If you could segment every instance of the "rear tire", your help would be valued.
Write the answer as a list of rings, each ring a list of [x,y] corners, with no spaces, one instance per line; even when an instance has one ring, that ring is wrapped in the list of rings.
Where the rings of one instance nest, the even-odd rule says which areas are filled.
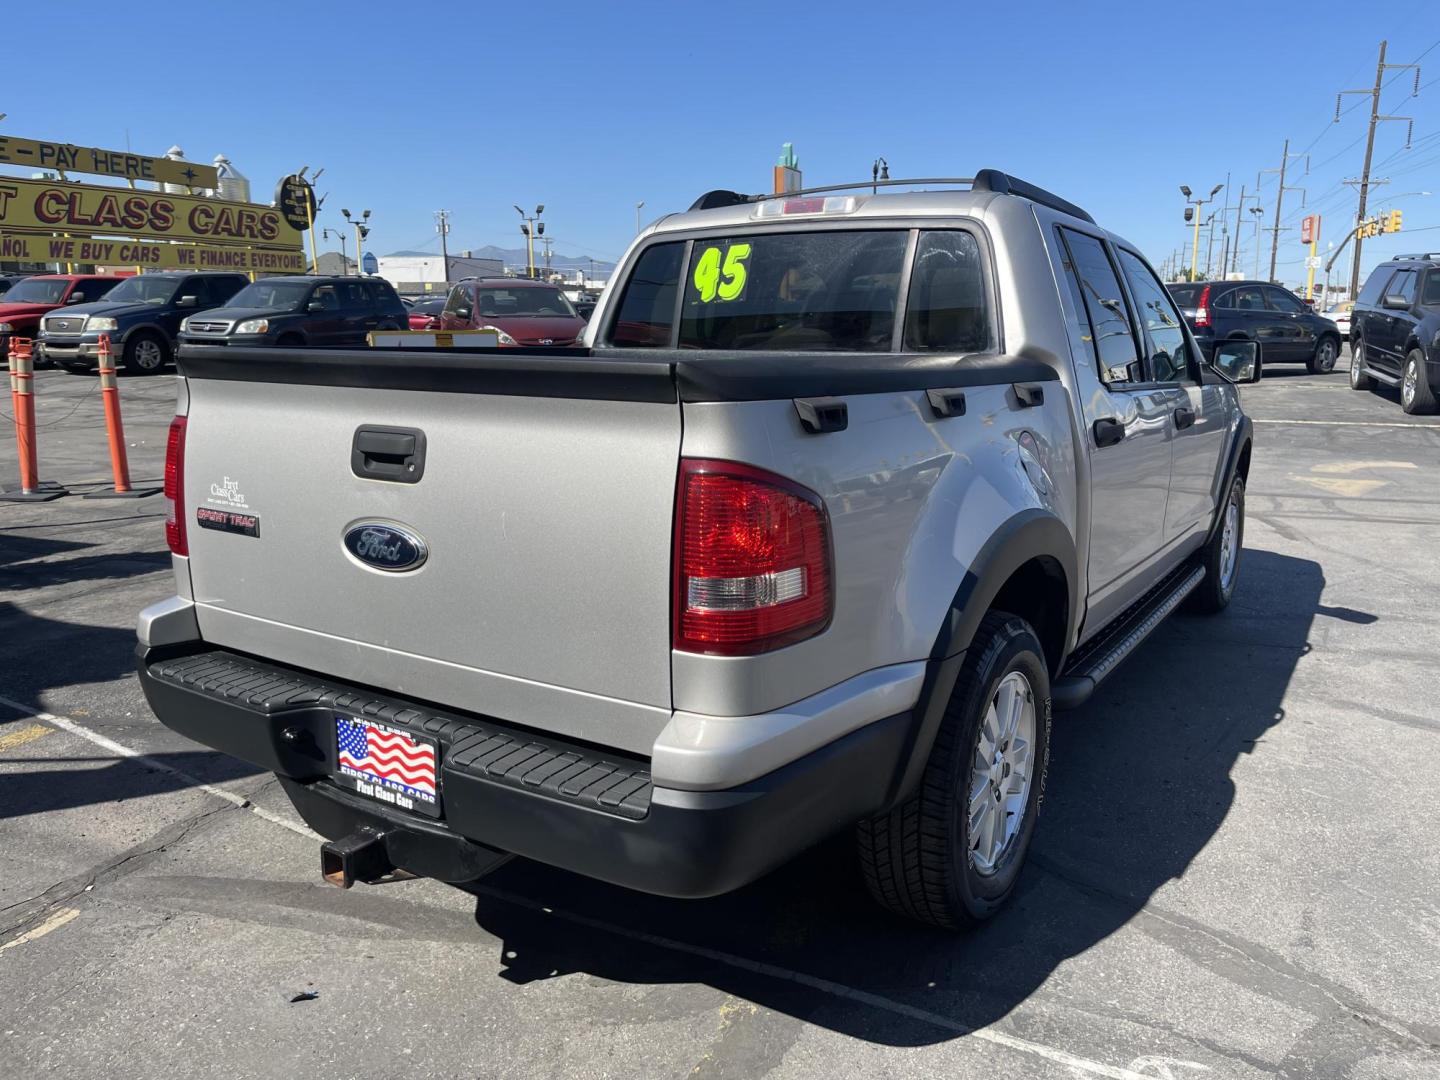
[[[1189,596],[1189,607],[1198,613],[1212,614],[1220,612],[1228,606],[1235,592],[1243,549],[1244,531],[1244,479],[1237,474],[1233,480],[1224,505],[1221,510],[1222,518],[1220,525],[1203,550],[1201,557],[1207,575]]]
[[[1428,381],[1424,351],[1416,347],[1407,354],[1402,376],[1401,391],[1401,402],[1404,413],[1414,415],[1426,415],[1434,413],[1437,407],[1437,401],[1433,390]]]
[[[160,335],[149,332],[140,332],[131,335],[125,343],[123,351],[123,364],[126,371],[134,375],[154,375],[162,371],[170,359],[170,348],[168,342]]]
[[[915,793],[891,810],[858,825],[857,850],[867,887],[877,902],[900,915],[941,928],[966,929],[996,913],[1013,891],[1030,844],[1041,803],[1048,764],[1050,717],[1050,682],[1043,649],[1033,629],[1022,618],[993,611],[982,620],[962,666]]]
[[[1317,344],[1315,352],[1309,361],[1308,368],[1311,374],[1328,374],[1334,369],[1339,353],[1339,342],[1337,338],[1326,335]]]
[[[1361,391],[1370,391],[1374,385],[1364,366],[1364,346],[1363,339],[1352,333],[1351,344],[1351,356],[1349,374],[1349,379],[1352,390]]]

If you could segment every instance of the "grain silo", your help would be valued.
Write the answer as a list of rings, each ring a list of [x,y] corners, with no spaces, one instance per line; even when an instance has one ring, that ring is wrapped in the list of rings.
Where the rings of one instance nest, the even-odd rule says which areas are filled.
[[[225,155],[217,154],[213,161],[219,177],[218,188],[215,193],[216,197],[226,200],[242,202],[250,202],[250,182],[233,165]]]

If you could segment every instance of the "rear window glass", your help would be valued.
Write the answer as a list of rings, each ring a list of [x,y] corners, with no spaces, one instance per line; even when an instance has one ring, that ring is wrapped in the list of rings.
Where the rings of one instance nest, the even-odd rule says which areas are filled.
[[[647,348],[665,348],[669,346],[674,319],[677,290],[685,244],[677,242],[653,245],[642,253],[626,284],[611,331],[610,342],[615,347]]]
[[[977,241],[971,234],[960,231],[925,232],[919,239],[907,302],[904,348],[910,351],[974,352],[988,349],[992,341],[981,254]]]
[[[1199,297],[1205,288],[1210,287],[1208,282],[1199,284],[1173,284],[1167,286],[1167,290],[1176,302],[1183,307],[1195,307],[1198,303]]]
[[[1389,265],[1382,265],[1373,271],[1363,287],[1357,298],[1358,303],[1369,305],[1378,305],[1383,287],[1393,273],[1393,267]]]
[[[908,233],[894,230],[835,231],[768,233],[696,240],[684,284],[679,344],[681,348],[726,350],[752,349],[879,352],[891,350],[899,287]]]

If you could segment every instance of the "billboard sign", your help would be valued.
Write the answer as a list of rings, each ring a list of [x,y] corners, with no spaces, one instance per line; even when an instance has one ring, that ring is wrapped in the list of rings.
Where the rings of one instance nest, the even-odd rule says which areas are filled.
[[[277,207],[104,186],[0,177],[0,232],[65,233],[83,236],[118,235],[208,243],[231,243],[257,247],[300,248],[301,234]]]
[[[1301,243],[1307,245],[1318,242],[1319,236],[1319,224],[1320,220],[1318,215],[1308,215],[1301,220]]]
[[[215,188],[219,185],[216,167],[162,158],[47,141],[26,139],[0,135],[0,163],[41,170],[90,173],[130,181],[147,181],[199,188]]]
[[[309,262],[300,250],[280,251],[241,247],[226,247],[133,240],[109,240],[8,234],[0,235],[0,260],[11,261],[91,264],[113,268],[126,268],[198,270],[224,270],[261,273],[306,273]]]

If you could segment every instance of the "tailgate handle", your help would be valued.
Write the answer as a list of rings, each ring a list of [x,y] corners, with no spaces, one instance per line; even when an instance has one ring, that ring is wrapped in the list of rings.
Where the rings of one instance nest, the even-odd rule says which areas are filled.
[[[423,475],[426,444],[425,434],[420,429],[366,425],[356,429],[352,443],[351,464],[354,475],[362,478],[401,483],[417,483]]]

